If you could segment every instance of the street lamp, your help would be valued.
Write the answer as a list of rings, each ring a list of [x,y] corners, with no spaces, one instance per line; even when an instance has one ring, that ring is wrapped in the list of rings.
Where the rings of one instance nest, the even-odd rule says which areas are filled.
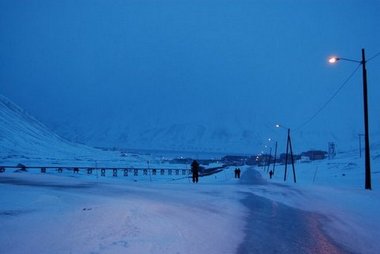
[[[275,166],[276,162],[277,148],[277,142],[276,140],[275,147],[275,152],[274,156],[273,167],[272,174],[274,174]],[[272,147],[271,145],[270,150],[268,162],[268,166],[267,173],[270,170],[270,166],[272,155],[271,156],[272,151]],[[268,138],[268,141],[269,143],[272,142],[272,138]]]
[[[287,173],[287,169],[288,159],[289,149],[290,151],[290,156],[292,164],[293,174],[294,179],[294,183],[296,183],[296,175],[295,170],[293,153],[291,140],[290,133],[290,128],[287,128],[279,124],[276,124],[275,127],[280,128],[287,129],[287,140],[286,151],[285,164],[284,181],[286,181]]]
[[[364,136],[365,140],[365,189],[367,189],[371,190],[371,180],[370,157],[370,152],[369,135],[368,112],[368,106],[367,83],[367,73],[366,68],[365,51],[363,47],[362,52],[362,59],[361,61],[344,58],[338,57],[332,57],[329,59],[329,63],[335,63],[340,60],[348,61],[353,62],[359,63],[362,65],[363,81],[363,93],[364,115],[364,126],[365,132]]]
[[[276,161],[277,153],[277,149],[278,143],[276,140],[275,144],[275,148],[274,159],[272,172],[274,176],[275,171]]]

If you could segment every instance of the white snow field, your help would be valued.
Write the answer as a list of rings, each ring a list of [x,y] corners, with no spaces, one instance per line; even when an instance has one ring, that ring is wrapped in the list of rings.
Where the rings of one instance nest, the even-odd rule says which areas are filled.
[[[242,200],[252,194],[272,200],[272,205],[281,204],[316,213],[328,219],[321,221],[323,232],[344,249],[351,253],[378,253],[380,222],[378,212],[380,207],[379,180],[379,170],[373,170],[373,191],[364,190],[364,173],[361,159],[352,154],[343,154],[332,160],[296,164],[297,184],[292,183],[291,166],[287,182],[283,181],[284,165],[277,166],[274,179],[268,179],[266,171],[260,168],[243,167],[243,175],[240,180],[233,178],[233,168],[228,168],[217,174],[200,178],[200,184],[191,184],[188,178],[180,176],[154,176],[144,175],[124,177],[120,175],[102,177],[98,174],[88,175],[83,171],[78,174],[50,172],[43,174],[36,170],[25,172],[10,170],[0,174],[1,207],[0,212],[0,253],[236,253],[244,240],[250,211],[249,207],[244,206]],[[263,179],[259,181],[251,177],[254,170],[261,173]],[[259,251],[259,253],[276,253],[276,248]],[[374,159],[373,168],[379,168],[379,162]]]
[[[1,201],[2,207],[0,211],[0,253],[234,253],[238,245],[243,239],[244,216],[247,212],[239,201],[241,195],[237,192],[236,185],[212,183],[192,184],[186,178],[175,182],[165,179],[159,182],[142,181],[110,178],[89,178],[85,175],[73,177],[50,174],[11,173],[2,173],[0,179]]]

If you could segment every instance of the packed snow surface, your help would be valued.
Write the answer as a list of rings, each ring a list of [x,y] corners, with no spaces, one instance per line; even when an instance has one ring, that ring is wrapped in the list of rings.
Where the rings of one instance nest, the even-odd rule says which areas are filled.
[[[363,174],[360,157],[353,160],[345,156],[332,160],[296,164],[297,184],[293,183],[293,176],[290,169],[287,181],[283,181],[284,167],[277,165],[273,180],[268,178],[266,168],[242,167],[243,174],[241,179],[234,179],[233,166],[213,175],[200,178],[200,183],[196,184],[191,183],[189,178],[181,175],[134,175],[114,177],[110,174],[102,178],[97,171],[90,175],[82,170],[78,175],[66,170],[62,174],[50,170],[45,175],[34,169],[26,172],[10,169],[0,175],[1,206],[0,215],[0,253],[237,253],[242,244],[255,244],[246,242],[248,219],[253,207],[248,207],[241,201],[252,195],[259,196],[271,202],[272,206],[284,205],[313,213],[326,219],[319,221],[323,235],[342,248],[340,253],[377,253],[380,224],[378,213],[380,206],[380,198],[378,187],[380,178],[378,171],[373,172],[373,191],[363,190]],[[276,245],[272,244],[269,249],[259,251],[259,253],[276,253]],[[257,232],[264,235],[269,233],[264,232]]]

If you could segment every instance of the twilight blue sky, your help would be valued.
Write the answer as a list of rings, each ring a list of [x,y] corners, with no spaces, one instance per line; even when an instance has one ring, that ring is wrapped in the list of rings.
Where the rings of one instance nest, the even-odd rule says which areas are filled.
[[[109,119],[144,127],[171,123],[187,123],[192,121],[218,125],[231,121],[255,128],[264,136],[272,136],[273,123],[280,122],[295,129],[311,117],[336,90],[355,68],[357,64],[345,62],[332,66],[327,63],[327,57],[334,54],[349,58],[360,59],[361,48],[365,47],[368,58],[380,51],[380,1],[372,0],[238,0],[234,1],[218,0],[64,0],[0,0],[0,93],[8,97],[51,127],[69,119],[83,126]],[[362,129],[361,69],[321,114],[305,127],[303,131],[327,129],[336,131],[347,126],[356,132]],[[368,75],[372,129],[380,124],[374,117],[379,115],[380,56],[368,62]]]

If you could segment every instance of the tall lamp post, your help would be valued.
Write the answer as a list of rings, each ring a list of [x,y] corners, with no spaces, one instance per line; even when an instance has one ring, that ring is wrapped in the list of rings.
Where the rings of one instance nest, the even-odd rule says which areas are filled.
[[[364,114],[364,126],[365,134],[364,132],[365,146],[365,189],[371,190],[371,180],[370,157],[370,152],[369,135],[368,112],[368,106],[367,83],[367,74],[366,67],[365,50],[363,47],[362,52],[362,59],[361,61],[344,58],[338,57],[332,57],[329,59],[329,63],[335,63],[340,60],[348,61],[353,62],[359,63],[362,65],[363,81],[363,94]]]
[[[286,127],[279,125],[281,124],[278,124],[274,125],[278,128],[288,129],[287,130],[287,138],[286,153],[285,164],[284,181],[286,181],[287,173],[288,157],[289,151],[290,149],[290,157],[292,164],[293,173],[294,183],[296,183],[296,176],[294,162],[293,152],[291,140],[290,133],[290,128],[286,128]]]
[[[267,167],[266,171],[268,174],[270,167],[272,155],[272,146],[270,146],[269,157],[268,155],[267,162]],[[270,138],[268,138],[268,142],[271,143],[272,139]]]
[[[273,176],[275,172],[276,161],[277,153],[277,149],[278,143],[279,142],[275,141],[275,148],[273,162],[273,167],[272,172]],[[270,142],[273,140],[270,138],[267,140]],[[269,164],[268,167],[268,171],[270,167],[270,166]]]
[[[274,176],[275,171],[276,161],[277,153],[277,149],[278,143],[276,140],[275,145],[275,151],[274,156],[273,169],[272,170]]]

